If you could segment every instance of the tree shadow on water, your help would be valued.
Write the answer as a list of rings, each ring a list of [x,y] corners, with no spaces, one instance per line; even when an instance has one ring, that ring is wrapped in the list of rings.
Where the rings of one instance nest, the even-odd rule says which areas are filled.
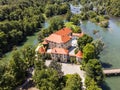
[[[108,68],[112,67],[112,64],[103,62],[101,62],[103,68]]]
[[[106,82],[103,82],[101,86],[102,90],[111,90],[111,89]]]

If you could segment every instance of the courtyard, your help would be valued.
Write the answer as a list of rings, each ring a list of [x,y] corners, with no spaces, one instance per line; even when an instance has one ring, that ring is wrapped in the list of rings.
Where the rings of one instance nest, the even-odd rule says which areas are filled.
[[[62,70],[64,74],[64,75],[69,74],[75,74],[75,73],[79,74],[82,80],[83,88],[85,88],[84,85],[85,76],[85,72],[84,71],[80,69],[80,65],[73,64],[67,63],[60,63],[62,66]],[[49,66],[49,65],[52,60],[46,60],[45,64],[47,65],[45,66]]]

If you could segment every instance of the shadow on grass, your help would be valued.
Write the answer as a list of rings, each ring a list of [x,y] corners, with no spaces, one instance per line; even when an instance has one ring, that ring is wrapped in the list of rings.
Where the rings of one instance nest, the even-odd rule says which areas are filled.
[[[103,68],[108,68],[112,67],[112,64],[103,62],[101,62]]]

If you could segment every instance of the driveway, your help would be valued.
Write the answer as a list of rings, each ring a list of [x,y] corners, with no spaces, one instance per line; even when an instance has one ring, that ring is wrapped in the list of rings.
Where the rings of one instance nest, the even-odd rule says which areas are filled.
[[[61,63],[62,65],[62,70],[64,73],[64,75],[69,74],[75,74],[75,73],[79,74],[82,80],[83,86],[83,88],[85,88],[84,85],[85,76],[85,72],[81,70],[80,69],[80,65],[72,64],[65,63]],[[45,64],[48,66],[52,60],[46,60]]]

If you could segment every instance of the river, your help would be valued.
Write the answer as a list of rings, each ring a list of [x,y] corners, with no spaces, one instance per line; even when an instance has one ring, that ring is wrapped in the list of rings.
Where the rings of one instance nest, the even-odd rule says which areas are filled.
[[[104,49],[100,55],[100,59],[102,63],[103,68],[120,68],[120,19],[118,18],[111,18],[109,21],[109,29],[102,28],[99,26],[95,24],[90,22],[90,21],[83,22],[81,26],[82,30],[86,33],[93,37],[94,39],[99,38],[103,39],[102,40],[105,44],[105,45]],[[120,76],[116,76],[114,77],[106,77],[105,82],[105,83],[102,88],[104,89],[102,90],[120,90]],[[94,35],[93,32],[93,30],[99,30],[99,32],[98,33]]]
[[[105,45],[104,49],[100,55],[100,59],[104,68],[120,68],[120,40],[119,42],[120,38],[120,18],[111,18],[109,21],[109,29],[102,28],[99,26],[95,24],[90,22],[90,21],[83,22],[81,25],[82,30],[86,33],[93,37],[94,39],[99,38],[101,38],[105,44]],[[106,77],[105,82],[105,83],[102,88],[104,89],[102,90],[120,90],[120,76],[116,76],[114,77]],[[22,43],[24,44],[20,46],[17,46],[17,49],[21,49],[25,46],[28,45],[32,45],[36,46],[38,43],[37,36],[38,38],[38,33],[37,31],[34,35],[30,36],[28,36],[26,42]],[[13,51],[9,52],[6,55],[4,62],[6,62],[11,58],[12,52]],[[94,29],[95,30],[99,30],[100,31],[96,34],[93,34]],[[45,23],[45,27],[49,26],[48,25],[48,23]]]
[[[27,36],[26,41],[21,44],[23,45],[17,46],[15,47],[19,50],[20,50],[26,46],[29,45],[37,46],[38,44],[38,39],[37,41],[38,35],[39,32],[34,33],[32,36]],[[1,63],[5,64],[6,63],[11,59],[13,51],[9,51],[9,52],[5,54],[4,58],[2,58],[2,60],[0,62]]]

